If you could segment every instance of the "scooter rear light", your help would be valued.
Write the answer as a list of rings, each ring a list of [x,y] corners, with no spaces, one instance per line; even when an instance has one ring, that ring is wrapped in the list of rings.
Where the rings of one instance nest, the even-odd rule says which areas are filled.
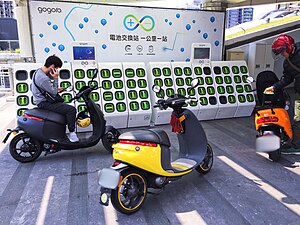
[[[112,166],[113,167],[115,167],[119,165],[120,164],[122,164],[120,162],[116,161],[115,161]]]
[[[264,123],[277,122],[279,121],[278,117],[274,116],[269,116],[267,117],[262,117],[258,119],[257,119],[256,123],[259,124]]]
[[[23,114],[23,117],[34,120],[39,121],[43,121],[43,119],[37,117],[31,116],[27,114]]]
[[[137,141],[131,140],[120,140],[119,143],[122,144],[137,145],[144,146],[153,147],[157,147],[157,144],[156,143],[146,142]]]

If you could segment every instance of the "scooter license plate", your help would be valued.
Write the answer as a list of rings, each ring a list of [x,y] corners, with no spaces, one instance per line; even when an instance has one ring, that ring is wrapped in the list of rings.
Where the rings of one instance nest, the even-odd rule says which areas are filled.
[[[101,188],[112,189],[116,189],[119,183],[120,179],[120,173],[117,171],[113,169],[109,168],[104,168],[98,172],[98,182],[101,187]]]
[[[278,136],[271,134],[267,134],[269,135],[262,136],[257,138],[256,141],[256,151],[259,152],[271,152],[280,149],[280,138]]]

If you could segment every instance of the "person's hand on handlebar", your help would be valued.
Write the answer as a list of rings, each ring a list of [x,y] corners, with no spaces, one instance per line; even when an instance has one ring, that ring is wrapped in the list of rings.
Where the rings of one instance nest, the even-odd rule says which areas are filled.
[[[65,89],[61,87],[58,88],[58,93],[60,93],[64,91],[65,91]]]

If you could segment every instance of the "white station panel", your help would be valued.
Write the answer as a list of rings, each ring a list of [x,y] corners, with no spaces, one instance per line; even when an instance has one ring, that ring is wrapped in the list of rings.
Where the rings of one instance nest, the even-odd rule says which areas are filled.
[[[189,95],[187,93],[188,86],[189,88],[192,80],[193,80],[194,76],[191,64],[190,62],[171,62],[172,69],[173,75],[174,80],[173,80],[175,88],[175,94],[178,94],[185,96]],[[198,102],[193,102],[187,106],[188,109],[192,111],[195,115],[198,115],[199,111],[199,107]],[[195,96],[198,100],[198,96],[195,90],[191,90],[190,96]]]
[[[212,61],[211,64],[212,71],[216,87],[216,96],[219,104],[219,108],[217,112],[216,119],[226,118],[230,118],[234,117],[237,107],[237,101],[234,88],[234,83],[232,73],[231,75],[230,65],[228,61]]]
[[[150,62],[148,65],[148,77],[150,90],[151,102],[153,106],[157,101],[163,97],[166,99],[167,98],[173,95],[174,95],[175,86],[174,85],[171,65],[170,62]],[[161,110],[158,108],[153,108],[152,111],[152,116],[151,121],[156,125],[164,124],[168,124],[170,122],[171,112],[172,114],[172,109],[168,108],[167,110]],[[162,93],[156,93],[152,91],[152,87],[153,85],[157,85],[161,87],[162,89]]]
[[[250,116],[256,104],[254,94],[252,90],[252,85],[248,83],[247,82],[246,80],[249,76],[249,71],[247,65],[245,61],[230,61],[230,66],[233,77],[235,88],[236,97],[238,106],[236,111],[234,117],[239,117]]]
[[[66,88],[72,85],[73,85],[73,80],[71,64],[69,63],[64,63],[62,67],[59,71],[59,76],[58,83],[59,87]],[[70,102],[70,99],[74,97],[74,92],[72,91],[69,92],[65,91],[60,94],[64,100],[64,102],[75,107],[75,105],[74,101]]]
[[[196,89],[198,96],[199,103],[200,108],[199,112],[197,116],[198,120],[210,120],[215,119],[218,109],[219,105],[216,96],[216,92],[215,83],[212,74],[210,65],[206,65],[195,63],[192,64],[194,74],[198,79],[199,85]]]
[[[147,79],[147,73],[145,65],[143,62],[137,62],[135,63],[127,62],[123,64],[123,72],[125,80],[125,87],[127,95],[127,105],[129,113],[128,122],[128,127],[149,126],[151,118],[152,110],[152,106],[150,101],[149,86]]]
[[[42,67],[42,64],[36,63],[15,63],[14,66],[14,93],[16,100],[17,116],[21,116],[24,112],[26,109],[30,109],[36,107],[34,103],[32,94],[31,89],[32,78],[34,73],[37,69]]]
[[[126,128],[128,123],[128,110],[127,106],[125,84],[124,80],[124,76],[122,68],[122,63],[98,63],[99,73],[99,78],[100,82],[99,82],[102,87],[100,90],[102,102],[102,107],[107,124],[115,127],[116,128]]]

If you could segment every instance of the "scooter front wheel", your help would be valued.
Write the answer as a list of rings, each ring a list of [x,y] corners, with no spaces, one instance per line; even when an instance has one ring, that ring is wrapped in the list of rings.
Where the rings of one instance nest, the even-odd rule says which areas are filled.
[[[203,160],[199,166],[197,168],[196,166],[196,171],[202,174],[206,174],[211,170],[213,163],[213,152],[212,147],[208,144],[207,143],[207,148],[205,156]]]
[[[101,140],[104,147],[108,152],[112,153],[113,149],[112,146],[114,143],[113,139],[114,140],[117,140],[120,135],[120,133],[117,129],[113,129],[107,133],[103,136]]]
[[[121,213],[129,215],[134,213],[138,211],[141,207],[146,197],[147,193],[147,182],[144,176],[137,172],[130,170],[125,171],[120,174],[122,178],[116,190],[112,190],[111,195],[111,202],[116,210]]]
[[[37,159],[41,154],[42,153],[42,149],[39,141],[36,140],[31,137],[26,133],[20,133],[14,137],[10,143],[9,148],[11,156],[16,160],[22,163],[31,162]]]
[[[279,149],[268,153],[269,155],[269,159],[275,162],[278,162],[280,160],[281,156],[281,149]]]

